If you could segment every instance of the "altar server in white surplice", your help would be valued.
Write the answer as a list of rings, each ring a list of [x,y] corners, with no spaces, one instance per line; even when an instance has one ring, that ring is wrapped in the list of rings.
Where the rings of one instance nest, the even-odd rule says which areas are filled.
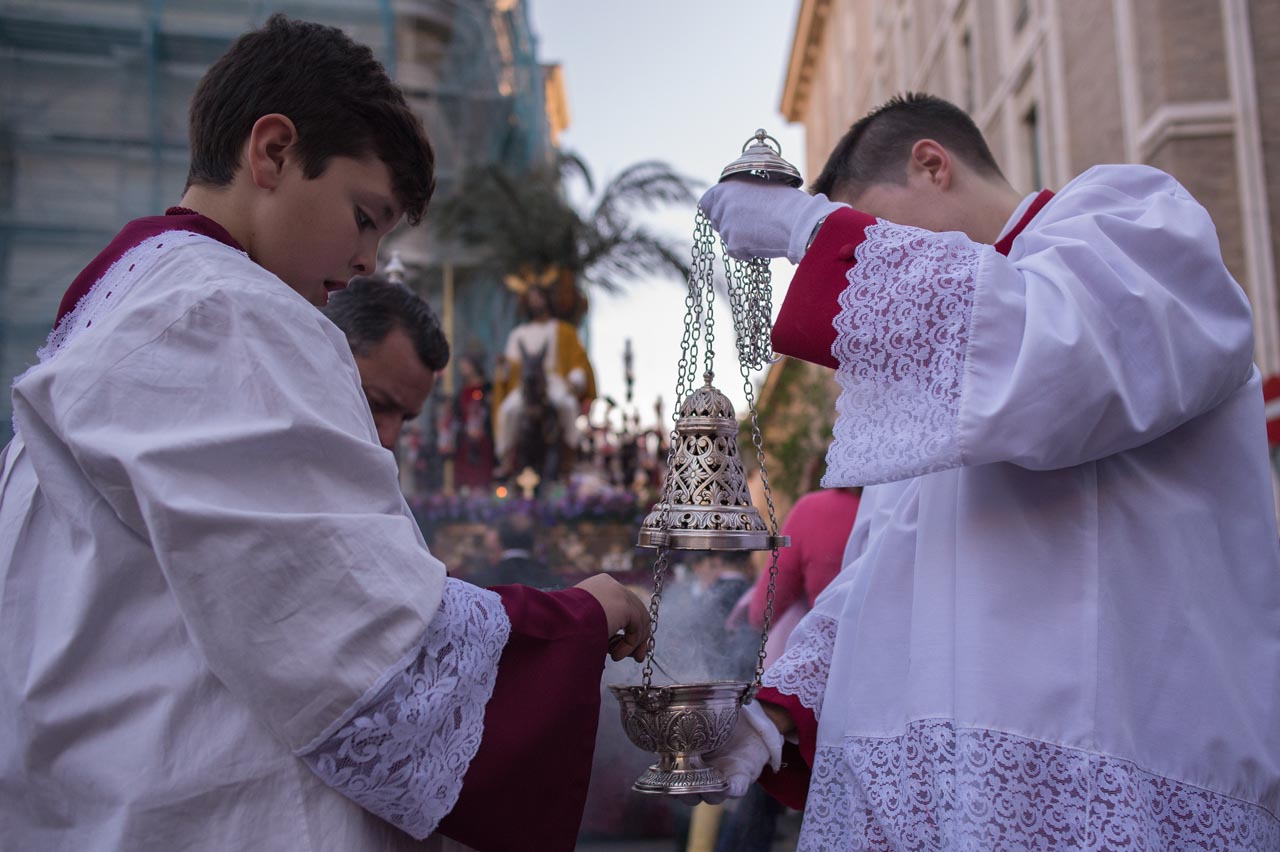
[[[800,752],[761,779],[778,796],[805,809],[801,850],[1203,850],[1276,852],[1280,839],[1280,562],[1249,303],[1223,264],[1213,221],[1170,175],[1142,165],[1095,166],[1060,190],[1019,197],[1004,180],[978,130],[962,111],[931,96],[909,95],[891,101],[853,126],[813,185],[814,194],[756,181],[724,182],[700,202],[734,254],[788,257],[799,265],[774,329],[777,351],[832,367],[841,388],[825,486],[867,485],[842,570],[766,672],[762,703],[716,761],[744,780],[779,758],[774,722]]]
[[[380,239],[402,220],[420,220],[433,188],[433,154],[420,122],[370,51],[334,28],[273,16],[262,29],[243,35],[201,81],[192,103],[192,175],[180,208],[129,223],[71,284],[47,347],[13,387],[16,436],[0,456],[0,849],[107,852],[378,852],[439,847],[446,836],[483,852],[572,851],[586,796],[606,653],[642,655],[649,620],[639,600],[606,575],[551,594],[516,585],[483,590],[451,578],[428,549],[399,490],[394,457],[381,446],[347,339],[317,308],[354,276],[373,274]],[[554,783],[527,783],[553,765]]]

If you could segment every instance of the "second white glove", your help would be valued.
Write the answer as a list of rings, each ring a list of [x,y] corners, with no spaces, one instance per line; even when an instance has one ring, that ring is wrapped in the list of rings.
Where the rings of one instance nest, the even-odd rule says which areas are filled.
[[[783,736],[765,713],[757,701],[741,707],[734,730],[724,746],[704,757],[706,763],[719,771],[728,783],[729,790],[723,794],[704,795],[702,799],[714,805],[728,797],[737,798],[743,796],[768,764],[775,772],[780,768]]]
[[[756,257],[786,257],[794,263],[799,263],[807,248],[811,235],[820,221],[832,212],[848,205],[831,202],[822,194],[811,195],[799,189],[757,179],[743,177],[726,180],[710,188],[701,198],[699,206],[721,236],[730,256],[740,259]]]

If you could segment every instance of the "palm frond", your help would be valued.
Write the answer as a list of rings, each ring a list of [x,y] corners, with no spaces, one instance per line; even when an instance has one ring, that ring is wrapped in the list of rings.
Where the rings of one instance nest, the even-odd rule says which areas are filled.
[[[604,187],[592,215],[593,220],[612,222],[624,219],[628,208],[654,209],[659,206],[669,204],[693,204],[697,198],[695,190],[698,184],[691,179],[679,174],[662,161],[642,161],[626,168]]]
[[[584,183],[589,194],[594,194],[595,187],[591,172],[585,161],[575,153],[567,151],[558,151],[556,155],[556,171],[562,181],[567,177],[576,174]]]
[[[684,252],[668,240],[642,227],[637,227],[589,247],[590,262],[584,265],[584,277],[587,282],[609,292],[621,290],[624,281],[643,277],[660,276],[688,280],[689,264]]]
[[[656,275],[688,278],[689,252],[634,221],[635,212],[669,204],[690,204],[696,200],[696,184],[659,161],[642,161],[626,168],[605,186],[586,217],[570,203],[564,192],[565,180],[576,175],[594,192],[588,165],[574,153],[560,152],[553,164],[515,172],[493,166],[469,169],[437,207],[432,221],[443,236],[465,242],[480,249],[486,263],[505,273],[527,265],[536,269],[559,265],[576,273],[583,284],[615,292],[631,279]]]

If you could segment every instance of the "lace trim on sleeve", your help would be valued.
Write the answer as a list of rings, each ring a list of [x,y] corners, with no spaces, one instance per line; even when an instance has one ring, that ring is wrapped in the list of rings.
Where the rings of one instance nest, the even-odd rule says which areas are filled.
[[[833,440],[827,458],[828,470],[822,482],[825,487],[870,484],[904,479],[957,466],[962,462],[956,429],[976,274],[984,250],[960,233],[935,233],[880,221],[866,229],[866,238],[856,249],[857,262],[848,273],[849,286],[838,297],[840,309],[832,324],[837,334],[831,351],[840,366],[835,375],[841,387]]]
[[[837,630],[837,620],[811,612],[796,628],[785,652],[764,673],[762,684],[776,689],[783,694],[793,695],[806,707],[813,711],[815,718],[821,719],[822,702],[826,687]]]
[[[393,673],[333,735],[301,757],[324,783],[419,840],[427,836],[457,803],[463,778],[480,745],[486,705],[493,691],[499,659],[510,634],[510,623],[498,594],[450,578],[446,583],[440,610],[432,620],[416,652],[402,671]]]

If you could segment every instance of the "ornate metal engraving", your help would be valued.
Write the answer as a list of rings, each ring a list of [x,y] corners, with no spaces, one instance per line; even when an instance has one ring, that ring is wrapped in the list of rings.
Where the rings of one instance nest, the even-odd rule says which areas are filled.
[[[709,377],[706,384],[689,395],[683,402],[675,429],[664,497],[644,519],[639,544],[643,546],[663,545],[678,549],[770,549],[777,546],[776,540],[751,502],[737,440],[738,425],[732,404],[724,394],[711,385]]]
[[[702,754],[712,751],[726,740],[737,717],[738,708],[736,704],[722,709],[708,708],[684,709],[672,714],[665,720],[664,741],[667,747],[677,753],[695,753]]]
[[[659,754],[660,760],[633,785],[637,791],[659,793],[714,792],[724,789],[725,783],[716,771],[702,763],[702,756],[722,746],[730,735],[736,722],[741,700],[749,685],[743,682],[720,682],[657,687],[614,686],[610,688],[619,701],[623,727],[630,740],[641,749]]]

